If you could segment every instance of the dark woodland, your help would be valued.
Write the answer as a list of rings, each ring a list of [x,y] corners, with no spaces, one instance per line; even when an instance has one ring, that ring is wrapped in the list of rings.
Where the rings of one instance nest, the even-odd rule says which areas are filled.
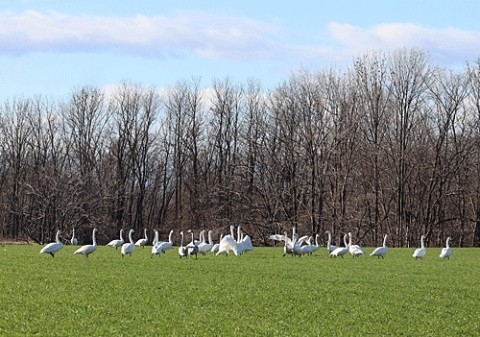
[[[240,84],[228,79],[214,79],[205,91],[199,79],[191,78],[165,90],[129,83],[122,84],[111,94],[93,86],[74,89],[70,96],[58,101],[43,97],[17,97],[0,102],[0,239],[44,243],[52,240],[57,229],[62,230],[62,239],[68,239],[74,226],[81,243],[89,242],[92,228],[98,228],[97,240],[102,244],[116,237],[120,228],[133,229],[139,238],[146,227],[151,234],[156,228],[164,239],[169,231],[212,229],[216,240],[221,233],[228,233],[230,225],[241,226],[243,231],[252,237],[255,245],[271,245],[269,234],[290,231],[293,225],[301,235],[332,232],[338,244],[344,232],[352,232],[360,245],[380,245],[384,234],[389,234],[389,246],[406,247],[417,245],[421,234],[426,234],[428,245],[440,245],[450,235],[455,246],[480,246],[480,60],[457,71],[432,64],[427,53],[419,49],[402,49],[390,53],[372,52],[356,58],[348,68],[297,72],[268,92],[257,79]]]

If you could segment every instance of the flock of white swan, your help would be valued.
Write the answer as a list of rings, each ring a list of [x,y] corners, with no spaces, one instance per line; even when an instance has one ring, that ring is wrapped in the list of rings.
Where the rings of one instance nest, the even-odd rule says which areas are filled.
[[[206,255],[209,251],[216,255],[232,253],[237,256],[254,249],[250,236],[243,233],[240,226],[237,227],[237,239],[234,234],[234,226],[230,226],[230,234],[221,237],[218,243],[214,244],[212,240],[212,231],[208,230],[208,242],[205,236],[206,229],[200,232],[198,241],[194,237],[194,232],[189,230],[191,241],[184,246],[184,232],[180,232],[181,240],[178,249],[179,258],[187,258],[193,256],[197,258],[199,254]],[[269,237],[271,240],[284,242],[284,255],[300,256],[312,254],[321,248],[318,242],[319,234],[316,234],[314,243],[312,235],[299,237],[293,227],[291,239],[287,235],[287,231],[282,234],[274,234]],[[331,258],[343,257],[349,253],[355,258],[365,254],[365,250],[358,245],[352,243],[352,233],[344,234],[344,246],[336,246],[331,244],[332,238],[330,231],[326,231],[328,238],[326,247]],[[121,256],[132,255],[136,247],[145,247],[148,242],[147,229],[144,230],[144,236],[135,242],[132,237],[134,230],[130,229],[128,235],[129,242],[125,242],[123,236],[123,229],[120,229],[119,238],[111,241],[106,245],[116,249],[121,247]],[[155,234],[152,243],[151,256],[160,255],[173,248],[173,230],[169,231],[168,241],[160,241],[158,231],[154,230]],[[50,254],[53,258],[64,246],[60,239],[61,230],[57,230],[55,242],[47,243],[39,253]],[[92,234],[92,244],[84,245],[77,249],[74,253],[87,257],[96,250],[97,244],[95,236],[98,229],[94,228]],[[388,235],[384,235],[383,245],[374,249],[369,255],[384,259],[388,251],[387,240]],[[427,252],[424,242],[425,235],[421,235],[421,247],[416,249],[412,256],[416,259],[423,259]],[[452,256],[453,251],[450,245],[451,237],[447,237],[446,245],[441,251],[439,258],[448,259]],[[75,237],[75,232],[73,228],[70,244],[77,245],[78,241]]]

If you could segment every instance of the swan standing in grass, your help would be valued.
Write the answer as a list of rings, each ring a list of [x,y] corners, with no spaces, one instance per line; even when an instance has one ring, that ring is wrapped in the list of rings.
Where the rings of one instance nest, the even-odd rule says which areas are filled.
[[[337,246],[331,244],[332,238],[331,232],[330,231],[326,231],[326,232],[328,236],[327,245],[327,249],[329,253],[333,252],[337,247]]]
[[[220,233],[219,243],[214,244],[212,247],[211,252],[215,254],[216,253],[220,250],[219,249],[220,243],[223,237],[223,232],[221,235]]]
[[[188,257],[195,255],[196,259],[198,256],[198,246],[197,241],[194,240],[194,234],[193,230],[189,230],[189,231],[191,234],[192,240],[187,246],[187,253]]]
[[[62,249],[64,245],[63,244],[60,240],[60,235],[61,231],[57,229],[55,242],[48,243],[48,244],[41,249],[40,253],[44,253],[49,254],[53,257],[58,251]]]
[[[134,232],[134,231],[135,230],[131,229],[129,231],[129,243],[124,243],[122,246],[121,250],[122,258],[127,254],[128,254],[131,256],[135,248],[135,245],[133,240],[132,235]]]
[[[354,258],[362,255],[365,253],[363,249],[358,245],[352,245],[352,236],[351,232],[348,233],[349,239],[349,251]]]
[[[200,252],[203,256],[204,255],[209,251],[211,250],[213,246],[212,237],[212,232],[210,229],[208,232],[208,243],[204,241],[201,242],[198,246],[199,254]]]
[[[386,244],[387,242],[387,234],[384,235],[383,246],[379,247],[378,247],[369,255],[372,256],[377,256],[379,259],[381,256],[382,260],[387,253],[388,251],[388,248]]]
[[[137,246],[142,246],[140,247],[144,248],[148,241],[147,233],[147,229],[145,227],[144,232],[144,237],[138,240],[137,241],[135,244]]]
[[[152,248],[152,253],[153,255],[158,254],[164,254],[166,250],[168,250],[172,248],[173,246],[173,240],[172,238],[173,234],[173,230],[170,230],[169,235],[169,240],[164,242],[159,242],[153,247]]]
[[[184,235],[183,231],[180,232],[181,238],[180,245],[178,249],[178,253],[180,258],[185,257],[187,257],[187,249],[184,245],[183,247],[184,239]]]
[[[412,256],[416,259],[423,259],[423,258],[426,254],[426,249],[424,245],[424,243],[425,235],[422,235],[421,238],[421,248],[417,248],[414,252]]]
[[[123,233],[123,228],[121,228],[119,234],[120,238],[119,239],[115,239],[106,244],[108,245],[106,246],[115,247],[115,249],[116,249],[124,244],[124,240],[122,235]]]
[[[228,255],[230,251],[233,251],[235,255],[238,255],[237,246],[237,242],[235,241],[234,234],[234,227],[232,224],[230,227],[230,234],[223,237],[219,245],[219,249],[215,256],[217,256],[224,253]]]
[[[440,258],[449,259],[453,252],[452,247],[451,249],[449,242],[450,244],[451,237],[448,237],[446,240],[446,247],[442,248],[441,252],[439,256]]]
[[[74,254],[81,254],[88,258],[89,255],[95,251],[97,246],[96,241],[95,234],[97,231],[96,227],[95,229],[94,227],[92,234],[92,244],[90,245],[85,245],[81,247],[74,252]]]
[[[75,236],[75,227],[73,227],[72,232],[72,238],[70,240],[71,245],[77,245],[78,243],[77,237],[76,239]]]
[[[339,256],[343,258],[343,256],[349,252],[349,245],[347,241],[347,238],[348,234],[345,234],[344,237],[344,241],[345,247],[338,247],[330,253],[330,257],[339,257]]]

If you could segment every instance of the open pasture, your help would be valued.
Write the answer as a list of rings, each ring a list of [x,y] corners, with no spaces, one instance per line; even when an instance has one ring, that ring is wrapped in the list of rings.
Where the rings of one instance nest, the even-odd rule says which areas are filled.
[[[200,256],[196,259],[180,260],[174,248],[161,257],[150,258],[150,247],[136,249],[132,257],[121,258],[120,251],[109,247],[100,247],[88,258],[72,254],[78,246],[66,246],[53,258],[39,252],[41,247],[36,245],[0,245],[0,336],[474,336],[480,331],[479,280],[480,249],[455,249],[451,260],[439,260],[440,248],[429,248],[425,260],[413,260],[413,249],[391,249],[384,260],[365,255],[355,260],[349,255],[342,259],[329,258],[324,246],[312,256],[282,257],[282,248],[258,248],[242,256]],[[367,247],[367,254],[373,250]]]

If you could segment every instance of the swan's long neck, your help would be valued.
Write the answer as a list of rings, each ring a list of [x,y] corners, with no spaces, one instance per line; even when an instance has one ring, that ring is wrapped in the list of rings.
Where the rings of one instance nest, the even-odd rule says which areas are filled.
[[[129,233],[129,240],[132,245],[134,242],[132,236],[133,230],[130,230]]]
[[[383,247],[386,247],[387,237],[387,235],[384,236]]]
[[[180,246],[182,247],[183,246],[184,236],[183,231],[180,232],[181,238]]]
[[[451,237],[447,238],[446,243],[446,248],[450,248],[450,244],[449,243],[451,238],[449,238]]]
[[[123,241],[123,235],[122,237],[123,231],[123,229],[121,229],[120,232],[120,240]]]
[[[317,233],[315,237],[315,244],[318,248],[319,245],[318,240],[319,234]]]
[[[230,226],[230,234],[233,239],[234,239],[234,226],[232,226],[234,225]]]
[[[148,240],[147,235],[147,230],[145,227],[144,232],[144,236],[145,240]]]
[[[56,240],[55,238],[56,243],[60,243],[60,230],[58,230],[56,234]]]
[[[241,238],[241,226],[238,226],[237,229],[237,242],[240,242]]]
[[[76,238],[75,237],[75,230],[73,227],[72,234],[72,239]]]
[[[212,232],[210,229],[208,232],[208,240],[210,245],[214,244],[213,243],[212,238]]]
[[[96,246],[96,236],[95,238],[96,229],[94,229],[92,235],[92,241],[94,246]]]
[[[352,244],[352,235],[349,231],[348,235],[349,239],[348,245],[351,246]]]
[[[153,244],[154,246],[158,243],[159,239],[159,234],[158,230],[155,230],[154,233],[154,237]]]
[[[331,237],[332,239],[331,234],[328,230],[327,234],[328,236],[327,244],[327,248],[330,248],[331,244]]]
[[[193,230],[191,233],[192,242],[195,246],[194,235]]]
[[[173,243],[172,239],[173,231],[172,229],[169,234],[169,242],[172,243]]]
[[[284,242],[285,247],[287,247],[287,241],[288,237],[287,236],[287,232],[284,232],[285,239]]]
[[[425,248],[424,245],[424,237],[422,234],[421,239],[421,248],[424,249]]]
[[[295,226],[293,226],[292,231],[292,241],[295,242],[296,242],[296,230]]]

